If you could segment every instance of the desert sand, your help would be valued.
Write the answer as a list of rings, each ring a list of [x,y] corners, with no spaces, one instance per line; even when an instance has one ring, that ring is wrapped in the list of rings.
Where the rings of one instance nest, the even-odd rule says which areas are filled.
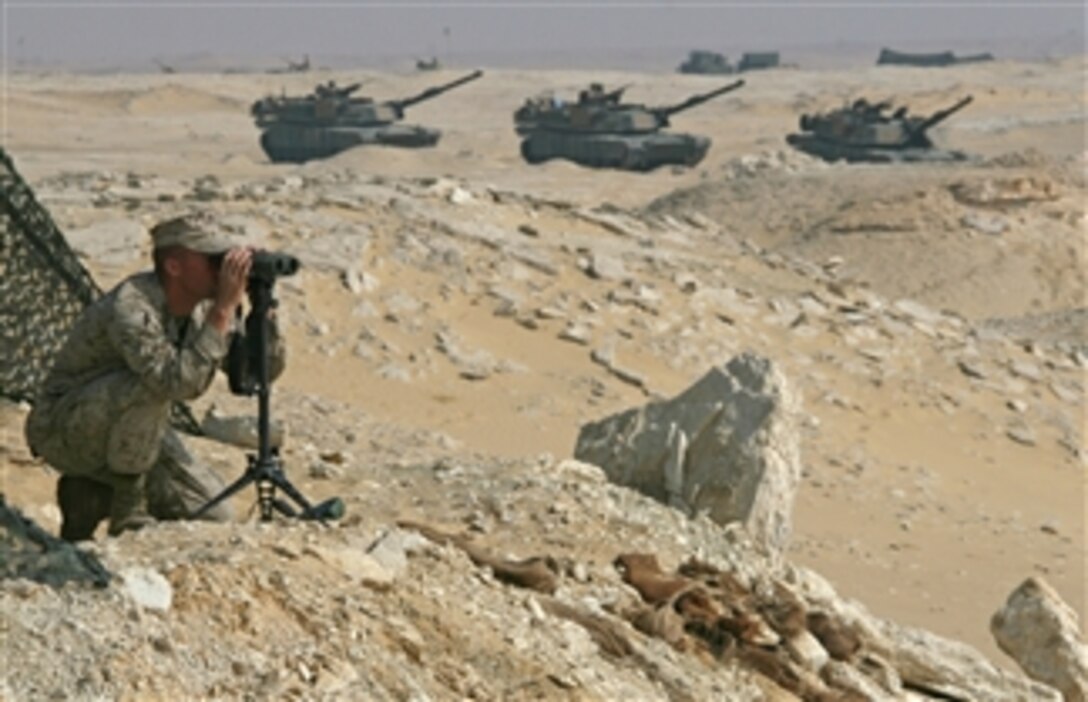
[[[292,74],[9,75],[3,102],[4,145],[103,288],[145,265],[147,241],[112,247],[86,232],[144,226],[185,207],[208,207],[229,215],[266,246],[303,254],[306,270],[280,287],[291,359],[279,389],[296,423],[321,422],[298,397],[326,401],[340,428],[374,423],[441,436],[443,450],[525,459],[544,453],[569,458],[581,424],[683,390],[711,367],[746,349],[765,355],[801,390],[807,415],[802,443],[805,474],[797,498],[789,558],[816,571],[878,615],[969,643],[1004,667],[1014,667],[991,640],[988,618],[1024,577],[1042,575],[1082,617],[1086,603],[1084,364],[1088,358],[1085,306],[1085,60],[1078,58],[1047,63],[993,62],[938,70],[879,67],[821,71],[788,69],[749,74],[745,88],[673,118],[673,130],[708,135],[714,146],[699,166],[643,174],[593,170],[558,161],[528,167],[520,158],[510,113],[527,97],[544,90],[570,96],[591,80],[629,85],[626,98],[656,106],[726,83],[728,78],[611,72],[486,69],[482,79],[409,111],[406,121],[441,128],[444,137],[434,149],[361,148],[302,166],[269,164],[247,108],[266,93],[302,94],[319,81],[365,82],[360,94],[402,98],[462,71],[398,75],[365,70]],[[903,166],[829,165],[793,151],[783,142],[801,112],[830,108],[857,97],[890,98],[924,113],[945,107],[967,93],[976,101],[931,133],[937,142],[972,154],[966,163]],[[22,409],[5,409],[0,464],[7,498],[52,530],[58,523],[49,469],[30,460],[20,442]],[[341,447],[288,444],[288,465],[319,495],[381,490],[383,472],[359,484],[352,463],[372,469],[398,452],[360,431],[331,481],[305,474],[309,454]],[[643,383],[624,382],[590,358],[605,347]],[[228,396],[224,384],[195,404],[198,416],[213,402],[244,413],[249,402]],[[622,261],[623,273],[594,279],[583,270],[593,256]],[[240,466],[240,453],[211,452],[224,475]],[[323,252],[317,240],[336,231],[335,247]],[[563,336],[573,326],[585,330],[585,344]],[[457,509],[433,508],[452,521]]]

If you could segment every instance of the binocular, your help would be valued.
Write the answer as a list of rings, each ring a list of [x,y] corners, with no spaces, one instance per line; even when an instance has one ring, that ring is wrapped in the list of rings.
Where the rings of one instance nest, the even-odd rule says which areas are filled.
[[[299,259],[289,254],[259,250],[253,253],[251,267],[249,275],[250,279],[256,279],[266,281],[271,281],[278,277],[284,277],[294,275],[300,267]]]
[[[284,277],[294,275],[299,269],[301,265],[299,259],[289,254],[260,250],[253,252],[251,267],[249,275],[250,280],[274,282],[277,277]],[[217,268],[221,267],[225,252],[211,256],[212,264]]]

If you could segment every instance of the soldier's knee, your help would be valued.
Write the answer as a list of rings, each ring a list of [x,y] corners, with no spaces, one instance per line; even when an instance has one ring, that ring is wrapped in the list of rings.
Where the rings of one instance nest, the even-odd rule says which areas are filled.
[[[112,471],[125,474],[141,474],[149,471],[159,456],[168,421],[168,409],[154,406],[137,406],[119,415],[110,430],[107,446],[107,463]]]

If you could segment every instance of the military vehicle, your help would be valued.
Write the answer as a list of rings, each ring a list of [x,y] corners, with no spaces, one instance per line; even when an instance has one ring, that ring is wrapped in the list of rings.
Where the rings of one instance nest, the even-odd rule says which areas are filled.
[[[821,114],[803,114],[800,119],[800,133],[787,135],[787,142],[798,149],[828,161],[887,163],[922,161],[955,161],[967,158],[962,152],[937,149],[926,134],[928,130],[968,105],[974,98],[968,96],[945,109],[939,110],[928,116],[910,115],[906,106],[902,106],[887,114],[893,107],[889,100],[873,104],[862,98],[850,105]]]
[[[309,160],[326,158],[360,145],[375,144],[410,148],[435,146],[440,137],[441,131],[420,126],[399,124],[407,108],[481,77],[482,71],[478,70],[451,82],[429,88],[411,97],[380,102],[368,97],[356,97],[352,95],[362,85],[357,83],[341,87],[331,81],[317,86],[313,93],[302,97],[270,96],[257,101],[251,106],[251,113],[262,132],[260,140],[261,147],[273,162],[301,163]]]
[[[427,59],[421,58],[416,60],[416,69],[420,71],[435,71],[440,68],[440,64],[438,58],[433,56]]]
[[[780,56],[778,51],[771,51],[769,52],[747,52],[743,54],[738,66],[738,72],[775,68],[780,66]]]
[[[526,163],[537,164],[552,159],[565,159],[585,166],[647,172],[663,165],[695,165],[703,159],[710,147],[710,139],[702,136],[662,132],[673,115],[743,86],[744,80],[739,80],[709,92],[695,95],[675,105],[655,107],[621,101],[625,87],[606,92],[599,83],[580,93],[578,101],[569,103],[549,96],[533,97],[514,113],[515,129],[522,138],[521,153]]]
[[[877,60],[876,65],[903,65],[925,67],[943,67],[966,63],[993,61],[995,57],[989,53],[982,53],[964,56],[957,56],[951,51],[947,51],[932,53],[913,53],[901,52],[886,48],[882,48]]]
[[[678,72],[686,74],[730,74],[735,72],[735,68],[722,53],[703,50],[692,50],[685,61],[678,68]]]
[[[302,73],[307,72],[311,69],[310,59],[308,54],[304,54],[302,61],[294,61],[289,58],[283,58],[286,66],[282,68],[272,68],[266,72],[272,74],[289,73]]]

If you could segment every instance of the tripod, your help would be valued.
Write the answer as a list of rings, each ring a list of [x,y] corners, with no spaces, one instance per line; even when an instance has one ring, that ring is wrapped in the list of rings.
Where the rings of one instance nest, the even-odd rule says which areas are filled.
[[[270,392],[268,346],[270,320],[269,312],[277,306],[271,292],[277,274],[275,267],[266,267],[266,274],[251,273],[248,285],[251,308],[245,322],[245,334],[232,339],[229,363],[230,386],[233,393],[241,395],[258,395],[258,453],[247,455],[248,465],[244,474],[207,503],[194,512],[190,517],[198,518],[251,483],[256,483],[261,521],[271,521],[276,511],[287,517],[315,520],[339,519],[343,514],[344,506],[340,497],[333,497],[314,505],[286,478],[277,449],[270,447]],[[277,490],[282,491],[293,503],[276,495]]]

